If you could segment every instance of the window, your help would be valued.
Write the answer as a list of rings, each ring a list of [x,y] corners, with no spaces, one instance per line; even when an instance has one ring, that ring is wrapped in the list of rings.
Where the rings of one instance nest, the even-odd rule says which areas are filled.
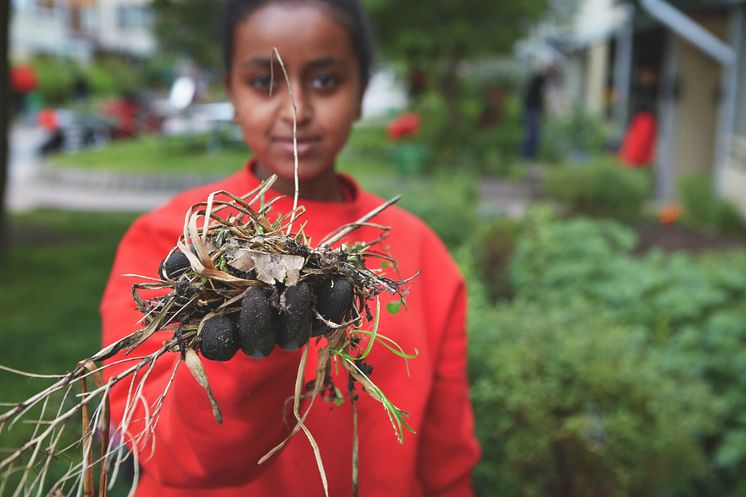
[[[135,5],[118,6],[117,13],[117,24],[120,29],[125,30],[131,30],[148,29],[151,25],[152,19],[150,11],[146,7]]]

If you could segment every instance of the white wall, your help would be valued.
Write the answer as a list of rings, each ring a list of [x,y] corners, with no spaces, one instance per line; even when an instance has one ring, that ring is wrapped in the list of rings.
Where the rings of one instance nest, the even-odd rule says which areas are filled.
[[[136,26],[122,26],[120,22],[120,9],[130,7],[140,7],[149,5],[149,0],[98,0],[98,31],[97,35],[98,41],[103,49],[113,51],[130,53],[140,56],[150,55],[156,49],[156,41],[149,26],[144,25]]]
[[[11,58],[24,58],[33,53],[39,52],[62,55],[65,49],[66,41],[66,30],[62,10],[40,10],[36,8],[30,2],[14,2],[15,8],[10,29]]]

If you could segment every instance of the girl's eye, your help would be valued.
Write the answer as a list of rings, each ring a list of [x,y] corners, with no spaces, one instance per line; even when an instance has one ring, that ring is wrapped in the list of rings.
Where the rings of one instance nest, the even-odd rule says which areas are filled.
[[[338,86],[339,82],[338,78],[330,74],[319,74],[314,77],[311,82],[313,88],[325,90],[331,89]]]
[[[249,84],[252,88],[265,91],[270,89],[270,87],[276,87],[278,83],[276,78],[273,79],[270,74],[263,74],[252,76],[249,80]]]

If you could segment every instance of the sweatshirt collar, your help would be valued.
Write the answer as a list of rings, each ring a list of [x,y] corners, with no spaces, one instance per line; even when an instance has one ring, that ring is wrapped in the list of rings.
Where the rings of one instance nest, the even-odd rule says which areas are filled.
[[[342,173],[335,173],[343,193],[344,201],[327,201],[311,200],[300,197],[297,205],[303,205],[306,209],[307,214],[312,212],[323,215],[311,222],[315,225],[334,225],[339,223],[341,217],[353,221],[352,217],[360,213],[362,206],[362,191],[358,183],[349,175]],[[266,198],[270,200],[279,196],[280,198],[276,201],[274,211],[283,213],[288,212],[292,209],[293,198],[271,188],[267,191]],[[254,171],[256,163],[254,158],[248,159],[240,173],[248,185],[246,191],[253,189],[262,182],[256,176]]]

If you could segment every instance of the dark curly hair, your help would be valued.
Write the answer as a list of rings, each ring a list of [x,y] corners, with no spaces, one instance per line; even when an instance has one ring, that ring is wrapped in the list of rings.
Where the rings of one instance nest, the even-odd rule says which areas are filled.
[[[224,13],[222,34],[223,38],[223,58],[225,74],[230,77],[232,59],[234,51],[234,33],[236,26],[245,20],[254,12],[260,8],[273,3],[280,3],[315,4],[328,10],[335,20],[349,31],[353,49],[357,57],[361,80],[364,89],[366,87],[370,77],[373,60],[373,35],[370,21],[359,0],[228,0]]]

